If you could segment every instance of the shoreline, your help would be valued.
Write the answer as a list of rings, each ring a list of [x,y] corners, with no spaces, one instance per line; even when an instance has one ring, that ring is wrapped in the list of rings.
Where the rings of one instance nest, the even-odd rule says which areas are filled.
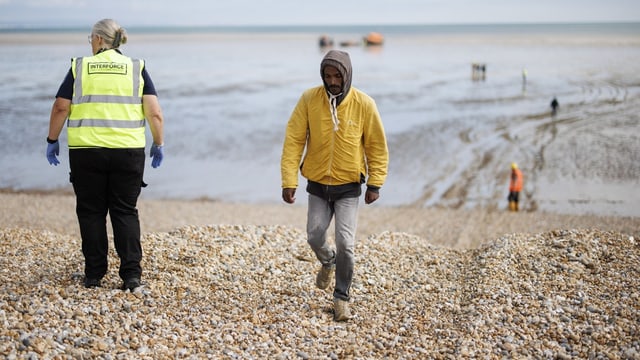
[[[405,233],[419,237],[431,244],[456,249],[476,248],[501,236],[514,233],[535,234],[556,230],[587,229],[619,232],[628,236],[640,237],[640,217],[559,214],[536,211],[512,213],[505,210],[473,209],[422,208],[405,206],[360,205],[357,239],[360,240],[387,232]],[[306,204],[265,204],[236,203],[206,199],[185,200],[165,199],[148,199],[140,198],[138,204],[142,234],[173,231],[186,226],[233,225],[286,226],[304,232],[306,228]],[[32,230],[43,230],[78,237],[79,233],[75,211],[75,198],[72,194],[61,191],[8,191],[3,188],[0,192],[0,201],[3,205],[0,215],[1,228],[24,228]],[[108,229],[111,235],[110,223]]]

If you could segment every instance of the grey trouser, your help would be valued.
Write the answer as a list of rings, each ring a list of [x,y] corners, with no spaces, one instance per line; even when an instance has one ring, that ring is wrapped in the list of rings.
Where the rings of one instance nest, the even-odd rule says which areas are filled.
[[[355,261],[354,252],[359,197],[348,197],[333,201],[328,201],[320,197],[309,194],[307,226],[308,243],[323,266],[331,266],[335,264],[336,280],[333,297],[344,300],[350,300],[349,292],[352,282]],[[335,214],[335,251],[327,241],[327,230]]]

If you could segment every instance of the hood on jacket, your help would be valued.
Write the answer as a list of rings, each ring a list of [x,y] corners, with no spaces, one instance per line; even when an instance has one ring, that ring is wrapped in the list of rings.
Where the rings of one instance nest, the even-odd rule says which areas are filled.
[[[340,50],[329,50],[321,62],[320,71],[324,86],[327,92],[330,93],[327,85],[324,81],[324,68],[327,66],[333,66],[339,71],[343,79],[343,85],[341,95],[336,98],[336,106],[340,104],[343,99],[347,96],[351,88],[352,78],[352,67],[350,57],[348,53]]]

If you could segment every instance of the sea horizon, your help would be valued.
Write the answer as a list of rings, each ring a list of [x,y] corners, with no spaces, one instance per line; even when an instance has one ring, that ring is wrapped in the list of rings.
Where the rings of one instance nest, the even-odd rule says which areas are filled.
[[[326,32],[343,33],[372,31],[392,34],[413,33],[417,32],[427,33],[491,32],[509,30],[519,30],[525,32],[556,32],[560,30],[572,32],[582,32],[601,31],[607,28],[609,32],[627,31],[631,34],[640,35],[640,22],[538,22],[516,23],[459,23],[425,24],[418,23],[402,24],[334,24],[252,25],[153,25],[129,26],[122,24],[128,31],[140,33],[207,32],[290,32],[311,33]],[[13,24],[0,24],[0,33],[41,32],[85,32],[91,25],[57,26],[53,25]]]

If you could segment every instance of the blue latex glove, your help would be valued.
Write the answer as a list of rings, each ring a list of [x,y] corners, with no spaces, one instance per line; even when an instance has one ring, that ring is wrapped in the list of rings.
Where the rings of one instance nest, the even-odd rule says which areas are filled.
[[[57,166],[60,163],[58,159],[57,160],[57,155],[59,155],[59,141],[54,142],[56,143],[50,143],[47,145],[46,156],[49,163],[51,165]]]
[[[158,145],[154,143],[151,145],[150,156],[152,159],[152,168],[156,168],[160,166],[163,159],[163,145]]]

